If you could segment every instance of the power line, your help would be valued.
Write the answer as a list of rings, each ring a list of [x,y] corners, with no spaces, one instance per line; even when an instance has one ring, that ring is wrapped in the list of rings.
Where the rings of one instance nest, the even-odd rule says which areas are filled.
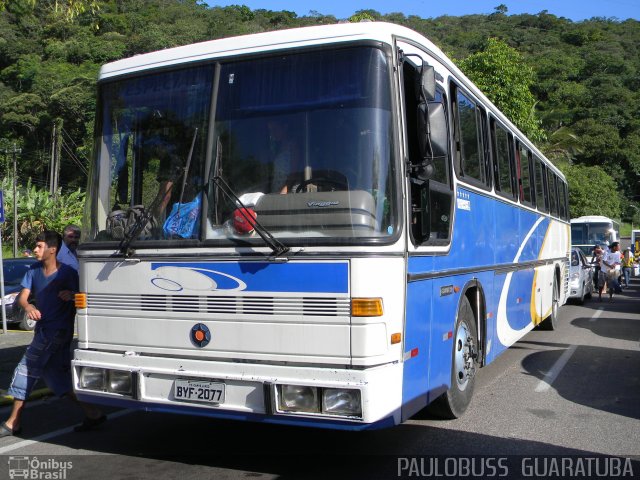
[[[84,165],[75,155],[67,143],[64,139],[65,138],[61,138],[62,142],[62,146],[63,148],[66,152],[71,160],[77,165],[84,174],[88,176],[88,171],[86,167]]]

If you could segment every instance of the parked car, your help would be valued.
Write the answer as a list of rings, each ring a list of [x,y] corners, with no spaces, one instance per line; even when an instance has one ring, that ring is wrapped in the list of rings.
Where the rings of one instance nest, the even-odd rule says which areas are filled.
[[[33,257],[25,257],[21,258],[3,259],[4,290],[4,300],[7,322],[9,324],[17,324],[22,330],[33,330],[36,322],[27,318],[26,314],[16,301],[21,288],[21,282],[26,272],[33,263],[37,262],[37,259]]]
[[[569,299],[577,299],[579,304],[583,304],[586,298],[591,298],[594,290],[593,279],[593,268],[580,248],[574,247],[571,250],[571,262],[569,278]]]

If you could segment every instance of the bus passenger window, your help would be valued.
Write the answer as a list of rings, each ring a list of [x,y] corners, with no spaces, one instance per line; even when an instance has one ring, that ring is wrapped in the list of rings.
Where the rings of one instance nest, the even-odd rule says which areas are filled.
[[[483,156],[484,152],[481,143],[481,138],[479,134],[479,125],[481,125],[480,109],[476,107],[475,103],[463,94],[459,92],[457,94],[457,119],[456,126],[459,130],[459,142],[458,152],[462,177],[469,177],[476,180],[485,181],[484,176],[484,160]]]
[[[556,184],[556,177],[554,173],[549,169],[547,169],[548,178],[548,185],[550,205],[550,213],[555,216],[558,216],[558,198]]]
[[[546,212],[548,209],[548,204],[546,200],[545,194],[544,181],[545,173],[544,166],[539,158],[535,157],[534,159],[535,167],[534,166],[535,183],[536,203],[538,210]]]
[[[531,205],[533,201],[531,191],[532,189],[530,171],[530,152],[525,146],[518,142],[519,147],[518,151],[519,155],[519,165],[520,179],[519,183],[520,191],[520,200],[526,204]]]
[[[494,121],[492,123],[492,141],[493,145],[495,162],[494,166],[495,170],[495,179],[496,189],[504,195],[509,197],[513,197],[513,193],[511,169],[511,141],[507,131]]]

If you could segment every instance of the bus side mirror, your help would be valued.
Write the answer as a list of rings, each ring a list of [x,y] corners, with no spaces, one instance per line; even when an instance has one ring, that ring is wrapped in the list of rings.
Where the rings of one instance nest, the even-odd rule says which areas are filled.
[[[436,94],[436,82],[435,71],[434,67],[429,65],[423,60],[420,76],[420,91],[417,96],[418,100],[423,99],[429,102],[435,100]]]
[[[448,155],[448,139],[446,118],[444,106],[441,102],[432,102],[428,104],[428,135],[429,133],[432,152],[431,152],[434,157],[443,157]]]
[[[420,157],[430,163],[436,158],[448,157],[448,137],[446,117],[444,105],[439,102],[419,103],[418,110],[418,138]]]

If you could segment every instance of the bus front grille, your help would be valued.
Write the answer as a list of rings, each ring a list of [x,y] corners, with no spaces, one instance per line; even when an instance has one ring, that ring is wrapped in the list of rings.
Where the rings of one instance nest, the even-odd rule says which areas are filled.
[[[350,316],[350,302],[349,298],[321,297],[286,297],[230,296],[163,295],[147,294],[123,294],[119,295],[94,293],[87,296],[87,309],[143,311],[156,312],[160,311],[175,312],[188,312],[210,314],[245,315],[257,314],[262,315]]]

